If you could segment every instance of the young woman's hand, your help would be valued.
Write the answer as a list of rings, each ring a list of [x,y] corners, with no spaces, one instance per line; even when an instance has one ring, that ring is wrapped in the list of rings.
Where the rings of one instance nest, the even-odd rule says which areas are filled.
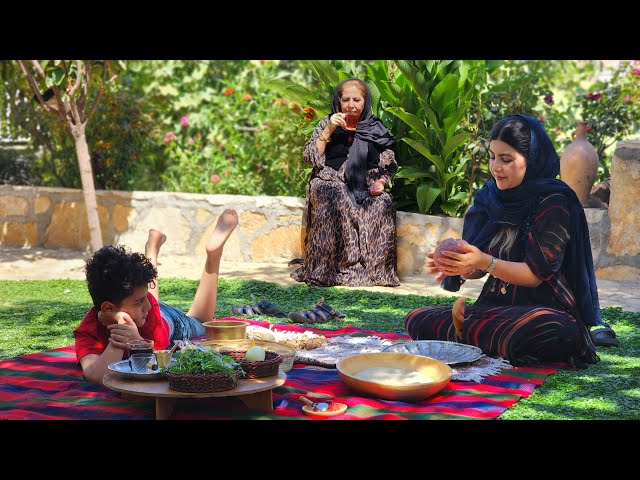
[[[486,257],[488,256],[476,247],[470,244],[466,244],[459,247],[465,253],[460,253],[448,251],[441,252],[443,256],[439,261],[439,270],[448,276],[461,275],[467,277],[473,272],[477,270],[484,270],[489,266]]]
[[[438,283],[442,282],[448,275],[440,271],[433,260],[434,251],[433,251],[429,253],[428,252],[427,257],[431,259],[426,261],[424,265],[425,265],[428,274],[438,274],[438,277],[434,280]]]

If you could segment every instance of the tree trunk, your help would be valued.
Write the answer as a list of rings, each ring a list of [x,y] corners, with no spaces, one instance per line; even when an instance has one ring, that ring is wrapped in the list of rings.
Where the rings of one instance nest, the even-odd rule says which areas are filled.
[[[85,131],[83,127],[75,127],[73,134],[79,166],[82,184],[84,198],[90,235],[91,248],[95,252],[103,246],[101,230],[98,213],[94,181],[88,146],[86,139]]]

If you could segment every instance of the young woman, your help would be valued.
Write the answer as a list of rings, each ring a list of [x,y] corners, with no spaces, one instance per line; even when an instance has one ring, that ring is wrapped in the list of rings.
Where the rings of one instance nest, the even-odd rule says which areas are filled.
[[[448,290],[457,292],[462,282],[490,274],[475,305],[465,307],[464,299],[458,300],[454,306],[434,306],[415,309],[405,319],[405,329],[413,339],[434,339],[460,341],[480,347],[485,354],[502,356],[517,365],[564,362],[580,367],[599,361],[589,327],[599,325],[607,335],[602,345],[617,344],[613,331],[602,322],[595,278],[587,223],[583,208],[572,189],[556,178],[559,172],[559,158],[541,122],[524,115],[512,115],[500,120],[492,130],[490,140],[490,171],[494,179],[483,186],[475,195],[474,203],[465,216],[462,237],[470,244],[462,247],[464,253],[446,252],[444,259],[426,264]]]

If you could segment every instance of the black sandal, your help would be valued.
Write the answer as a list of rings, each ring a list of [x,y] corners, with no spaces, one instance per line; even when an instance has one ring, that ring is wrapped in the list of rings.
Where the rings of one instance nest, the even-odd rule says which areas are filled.
[[[280,307],[275,304],[264,299],[263,299],[255,304],[238,306],[232,306],[231,310],[236,315],[248,316],[257,315],[265,315],[275,317],[284,318],[288,315],[280,309]]]
[[[619,342],[613,329],[608,325],[604,323],[604,326],[590,331],[591,338],[596,346],[607,347],[619,347]]]
[[[288,318],[299,323],[316,323],[330,321],[336,319],[342,319],[346,318],[346,315],[324,302],[324,296],[315,304],[317,305],[303,312],[293,312],[289,313]]]

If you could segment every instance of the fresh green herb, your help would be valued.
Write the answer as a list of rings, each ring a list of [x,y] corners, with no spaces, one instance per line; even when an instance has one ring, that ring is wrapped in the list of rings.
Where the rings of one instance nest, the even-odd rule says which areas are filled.
[[[231,377],[235,378],[237,370],[241,370],[240,364],[231,357],[227,355],[223,355],[213,351],[203,351],[196,349],[187,349],[182,351],[177,361],[172,363],[166,370],[177,374],[207,374],[218,373],[227,374]]]

